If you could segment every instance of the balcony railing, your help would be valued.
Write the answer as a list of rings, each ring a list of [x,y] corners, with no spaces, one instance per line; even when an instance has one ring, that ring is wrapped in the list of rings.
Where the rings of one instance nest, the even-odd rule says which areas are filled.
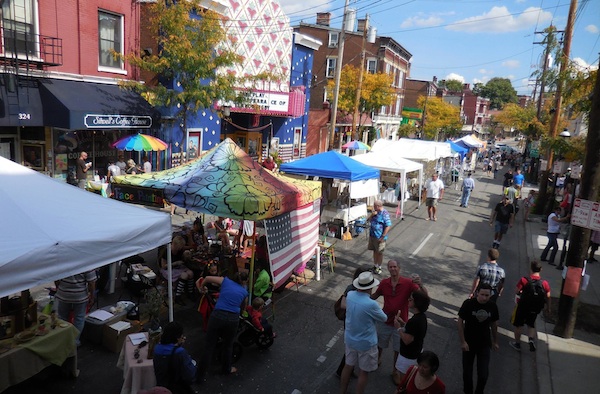
[[[4,60],[5,63],[9,62],[21,65],[28,63],[34,64],[38,68],[42,68],[46,66],[58,66],[63,65],[62,39],[38,34],[33,34],[18,30],[2,29],[2,47],[0,53],[0,60]]]

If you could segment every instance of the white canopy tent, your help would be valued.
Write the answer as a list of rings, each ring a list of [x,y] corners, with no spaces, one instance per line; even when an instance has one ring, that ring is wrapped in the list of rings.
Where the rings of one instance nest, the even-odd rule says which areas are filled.
[[[418,178],[419,180],[419,190],[422,190],[423,174],[423,164],[399,157],[394,157],[387,154],[382,154],[368,153],[366,154],[352,156],[351,158],[374,168],[384,171],[388,171],[398,173],[400,174],[401,193],[404,193],[404,188],[407,183],[406,180],[406,174],[410,172],[417,171],[419,172]],[[402,195],[399,202],[400,206],[400,216],[403,220],[404,206],[404,199]],[[419,208],[421,204],[421,193],[419,193]]]
[[[471,148],[480,148],[484,147],[484,144],[478,139],[477,139],[470,135],[467,135],[455,141],[456,142],[462,141],[460,142],[462,142],[466,145]]]
[[[169,215],[106,198],[58,181],[4,158],[0,157],[0,214],[3,224],[0,229],[0,276],[1,280],[0,293],[2,297],[72,275],[94,269],[166,244],[170,247],[171,237],[171,221]],[[172,302],[170,302],[170,318],[172,315]]]
[[[449,143],[443,142],[427,141],[415,139],[402,138],[395,141],[384,139],[379,139],[372,145],[371,152],[381,154],[389,153],[391,157],[398,157],[411,160],[434,161],[443,158],[455,156]]]

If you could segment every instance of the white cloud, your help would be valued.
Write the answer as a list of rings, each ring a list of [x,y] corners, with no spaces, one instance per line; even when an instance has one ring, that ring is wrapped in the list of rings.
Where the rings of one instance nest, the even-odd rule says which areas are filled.
[[[481,74],[493,74],[494,72],[493,70],[483,69],[484,68],[480,69],[477,71]]]
[[[506,78],[512,81],[515,79],[515,75],[510,74],[505,77]]]
[[[431,15],[427,16],[423,14],[419,14],[419,15],[408,18],[403,21],[400,26],[401,28],[424,27],[440,26],[443,23],[443,19],[436,15]]]
[[[537,25],[542,25],[547,22],[552,20],[552,13],[541,10],[539,7],[529,7],[519,14],[511,14],[505,5],[501,7],[494,7],[488,12],[486,12],[481,15],[467,18],[457,21],[446,27],[446,29],[456,31],[462,31],[472,33],[482,32],[493,33],[501,33],[514,32],[520,30],[527,30]]]
[[[591,24],[587,26],[586,25],[585,30],[590,33],[595,34],[599,33],[600,30],[599,29],[596,25]]]
[[[456,80],[462,82],[460,83],[464,83],[465,82],[465,78],[462,76],[455,73],[451,73],[445,76],[447,77],[443,78],[447,81],[450,80]]]
[[[501,64],[503,67],[512,68],[517,68],[520,66],[520,62],[517,60],[508,60],[506,61],[505,61]]]
[[[577,57],[573,59],[573,62],[579,70],[580,71],[590,71],[597,70],[598,68],[598,64],[594,65],[591,65],[584,60],[584,59]]]

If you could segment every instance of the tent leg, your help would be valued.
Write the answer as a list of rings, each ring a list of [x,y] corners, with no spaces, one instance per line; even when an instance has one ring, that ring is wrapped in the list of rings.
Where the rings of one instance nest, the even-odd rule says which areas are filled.
[[[321,258],[321,249],[317,244],[315,252],[316,254],[316,271],[315,273],[316,277],[316,281],[320,281],[321,280],[320,276],[321,262],[320,256]]]
[[[169,311],[169,322],[172,322],[174,320],[173,311],[173,286],[171,278],[172,278],[172,265],[171,246],[170,242],[167,246],[167,261],[168,273],[167,277],[168,287]]]

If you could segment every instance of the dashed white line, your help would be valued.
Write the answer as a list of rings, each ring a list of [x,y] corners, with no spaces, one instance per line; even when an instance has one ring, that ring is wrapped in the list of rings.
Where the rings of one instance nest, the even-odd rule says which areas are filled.
[[[428,241],[434,234],[432,233],[430,233],[421,243],[415,250],[411,255],[412,256],[414,256],[418,254],[418,253],[424,246]]]

